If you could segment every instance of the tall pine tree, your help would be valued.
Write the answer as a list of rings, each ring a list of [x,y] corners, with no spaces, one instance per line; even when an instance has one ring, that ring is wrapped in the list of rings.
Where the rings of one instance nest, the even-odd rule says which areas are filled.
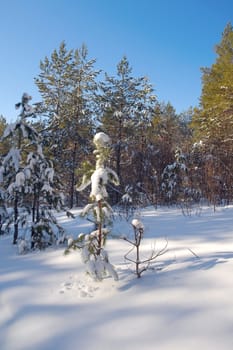
[[[192,124],[195,134],[196,141],[202,140],[205,146],[205,153],[208,157],[209,167],[207,171],[209,175],[209,190],[215,193],[215,199],[220,200],[222,197],[228,200],[233,196],[232,186],[233,160],[233,104],[232,100],[233,90],[233,26],[229,23],[223,32],[221,41],[216,47],[216,52],[217,56],[216,61],[211,67],[202,69],[202,92],[200,102],[200,108],[196,110]]]
[[[117,77],[105,75],[105,81],[101,82],[100,87],[101,93],[99,97],[100,105],[99,116],[100,128],[109,135],[112,141],[113,152],[112,159],[113,165],[120,179],[121,187],[121,191],[124,193],[126,187],[130,184],[135,188],[139,182],[142,183],[145,176],[145,169],[144,158],[147,151],[147,131],[150,125],[155,104],[156,104],[156,98],[153,93],[153,89],[146,77],[133,78],[132,73],[132,69],[125,55],[117,65]],[[137,176],[131,176],[133,172],[128,172],[133,162],[132,170],[137,166]],[[116,201],[120,199],[118,194]]]
[[[67,50],[66,45],[63,41],[58,50],[54,50],[50,58],[46,57],[40,64],[41,71],[39,75],[35,80],[43,99],[43,108],[47,117],[46,129],[47,145],[56,162],[55,166],[62,178],[69,198],[69,206],[72,207],[75,203],[74,195],[76,179],[75,174],[75,170],[89,150],[93,132],[94,124],[93,119],[95,107],[94,102],[94,93],[97,88],[97,84],[95,80],[98,73],[94,68],[95,59],[88,59],[88,51],[85,45],[76,50]]]

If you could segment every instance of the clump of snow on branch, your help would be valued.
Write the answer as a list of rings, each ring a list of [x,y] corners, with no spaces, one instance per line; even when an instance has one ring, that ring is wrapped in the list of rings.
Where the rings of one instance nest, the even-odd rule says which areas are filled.
[[[24,185],[25,181],[25,175],[22,171],[18,173],[17,172],[15,182],[17,187],[22,187]]]
[[[7,163],[10,163],[16,172],[17,171],[18,171],[21,159],[21,157],[20,150],[14,147],[13,146],[5,157],[3,161],[3,166],[6,166]]]
[[[30,116],[35,113],[35,107],[29,105],[29,101],[33,98],[27,93],[23,93],[21,100],[21,102],[15,104],[15,108],[18,109],[21,107],[21,111],[20,116],[24,118],[28,116]]]
[[[94,153],[96,156],[96,169],[91,177],[91,193],[90,195],[91,199],[98,201],[103,200],[109,196],[106,189],[107,182],[111,182],[118,186],[119,180],[117,174],[111,169],[105,166],[106,159],[109,143],[110,145],[110,140],[109,136],[102,132],[98,132],[95,136],[93,141],[96,147]]]
[[[97,200],[98,201],[107,197],[106,184],[107,186],[108,179],[108,175],[106,171],[106,169],[99,167],[101,168],[96,169],[92,176],[91,177],[91,192],[90,197]]]
[[[13,133],[16,127],[16,123],[11,123],[5,128],[2,138],[4,139],[6,138]]]
[[[137,229],[144,229],[144,225],[143,224],[140,220],[136,219],[133,219],[132,222],[132,226],[136,228]]]

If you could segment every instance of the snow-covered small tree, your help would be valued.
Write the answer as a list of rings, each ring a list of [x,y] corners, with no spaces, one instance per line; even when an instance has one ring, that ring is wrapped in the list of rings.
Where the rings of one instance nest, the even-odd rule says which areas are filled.
[[[18,109],[21,105],[21,111],[16,122],[8,125],[5,130],[3,135],[3,139],[9,139],[11,143],[11,148],[2,161],[0,172],[1,185],[4,191],[4,199],[9,205],[13,207],[12,215],[9,216],[8,225],[13,223],[14,227],[13,243],[17,244],[19,236],[19,227],[24,233],[29,230],[31,234],[31,246],[41,248],[55,240],[56,232],[61,232],[62,228],[57,223],[55,218],[52,213],[53,209],[60,209],[62,202],[62,198],[58,189],[56,177],[54,173],[52,162],[44,156],[42,148],[42,140],[38,133],[26,119],[29,117],[35,117],[35,107],[28,105],[31,98],[28,94],[24,93],[21,102],[15,105]]]
[[[107,273],[116,280],[118,279],[117,273],[112,265],[109,261],[107,252],[104,248],[107,236],[110,231],[107,225],[110,223],[112,214],[112,209],[107,200],[108,195],[106,187],[109,181],[118,186],[119,182],[118,177],[116,173],[106,165],[108,158],[110,149],[109,148],[110,140],[109,136],[102,132],[98,132],[94,137],[93,141],[96,148],[94,151],[96,158],[96,168],[90,177],[84,175],[82,183],[76,190],[80,191],[84,190],[87,186],[91,185],[90,203],[86,205],[82,212],[81,216],[86,216],[91,215],[95,223],[95,230],[89,234],[80,234],[76,240],[73,240],[66,251],[68,253],[70,248],[81,249],[83,259],[87,266],[87,272],[95,279],[102,280]]]
[[[27,162],[23,172],[23,177],[22,182],[29,196],[30,202],[30,209],[32,226],[31,227],[31,237],[32,239],[31,244],[32,248],[36,247],[40,249],[55,242],[57,238],[57,233],[61,234],[65,233],[63,229],[57,222],[52,209],[58,210],[63,209],[63,197],[59,189],[59,181],[54,170],[52,161],[45,158],[41,145],[39,144],[34,152],[30,152],[27,157]]]
[[[182,153],[180,149],[177,149],[175,153],[175,160],[172,164],[168,164],[165,168],[162,174],[162,192],[164,196],[166,202],[172,204],[177,202],[183,194],[185,183],[187,179],[187,167],[185,163],[185,157],[183,153]]]
[[[144,227],[143,223],[139,220],[137,219],[133,219],[131,223],[134,231],[134,234],[133,239],[128,239],[127,237],[123,236],[122,238],[126,241],[132,245],[132,247],[124,256],[126,260],[134,264],[135,264],[135,271],[137,278],[140,278],[143,272],[147,270],[152,262],[160,256],[166,253],[167,249],[168,242],[166,240],[166,243],[162,248],[157,250],[155,249],[152,250],[150,255],[146,258],[142,258],[141,249],[141,245],[144,234]],[[132,255],[133,251],[136,251],[135,255]]]
[[[10,150],[2,160],[1,173],[1,178],[5,191],[5,199],[13,204],[13,219],[11,219],[14,224],[14,232],[13,243],[17,244],[19,225],[20,221],[24,223],[24,211],[22,203],[23,203],[24,192],[22,184],[22,171],[24,156],[28,146],[32,146],[38,142],[39,136],[36,130],[26,122],[26,118],[32,116],[34,112],[33,107],[28,104],[31,98],[27,93],[24,93],[20,102],[15,105],[18,109],[21,105],[21,111],[16,122],[8,125],[3,133],[2,140],[9,139],[11,144]],[[19,209],[21,206],[21,211],[19,216]]]

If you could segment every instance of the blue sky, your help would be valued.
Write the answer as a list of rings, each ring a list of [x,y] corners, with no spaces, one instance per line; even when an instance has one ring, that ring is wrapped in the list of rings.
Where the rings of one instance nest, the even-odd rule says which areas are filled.
[[[53,50],[59,48],[60,43],[64,40],[68,49],[77,49],[85,42],[89,51],[89,58],[97,58],[96,68],[101,69],[113,76],[116,72],[116,65],[125,54],[133,69],[132,73],[134,77],[147,76],[152,84],[159,101],[170,102],[178,113],[198,105],[201,92],[201,67],[209,67],[216,59],[214,48],[220,41],[223,30],[228,22],[233,23],[233,0],[228,0],[0,0],[0,42],[1,46],[0,61],[0,112],[9,122],[14,121],[17,116],[17,112],[14,108],[14,104],[19,101],[23,92],[27,92],[33,96],[33,102],[37,102],[40,98],[33,79],[40,73],[39,64],[46,56],[50,56]]]

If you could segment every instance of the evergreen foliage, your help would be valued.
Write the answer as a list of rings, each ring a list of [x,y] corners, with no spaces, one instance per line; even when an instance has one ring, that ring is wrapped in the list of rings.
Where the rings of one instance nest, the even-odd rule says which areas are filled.
[[[211,142],[217,146],[225,145],[223,147],[232,149],[233,134],[232,105],[233,79],[233,27],[228,23],[223,33],[221,42],[216,47],[216,52],[217,56],[216,61],[210,68],[202,68],[202,85],[201,106],[200,111],[194,119],[194,122],[198,123],[199,127],[196,131],[201,139]]]
[[[114,168],[120,180],[120,186],[116,189],[115,185],[108,184],[111,205],[117,203],[119,210],[124,211],[127,218],[131,217],[138,206],[153,205],[168,203],[178,204],[191,202],[198,202],[202,199],[215,204],[232,202],[233,196],[233,114],[232,102],[233,80],[233,28],[229,22],[224,30],[221,41],[216,47],[216,62],[210,67],[202,69],[202,90],[199,106],[178,115],[170,103],[158,102],[149,80],[145,77],[134,78],[128,58],[123,56],[116,68],[116,75],[111,76],[106,73],[102,82],[99,77],[99,71],[95,70],[95,59],[88,59],[88,51],[85,45],[75,50],[68,50],[64,42],[40,63],[40,75],[34,80],[42,97],[42,103],[30,105],[31,97],[27,94],[23,95],[21,101],[16,104],[16,108],[21,108],[18,120],[7,127],[5,119],[0,116],[0,135],[2,135],[0,147],[1,174],[5,176],[1,186],[1,214],[3,219],[7,216],[4,207],[6,200],[6,193],[15,212],[15,231],[19,223],[17,209],[27,199],[38,191],[40,197],[45,188],[33,172],[39,170],[30,170],[35,182],[34,191],[26,194],[24,186],[20,185],[23,181],[22,169],[27,168],[34,157],[40,166],[44,181],[49,182],[43,169],[53,168],[55,184],[59,187],[58,174],[63,186],[66,203],[71,207],[86,202],[87,191],[77,192],[74,187],[82,173],[89,179],[93,172],[93,146],[91,141],[96,131],[105,132],[112,140],[112,151],[108,158],[109,169]],[[186,172],[179,168],[176,155],[176,149],[181,149],[185,157]],[[56,198],[57,190],[50,191],[49,184],[46,201],[50,201],[49,196]],[[171,192],[171,180],[174,176],[176,180]],[[25,177],[25,186],[29,188],[29,179]],[[43,158],[39,147],[43,147]],[[41,119],[35,118],[39,114]]]
[[[21,111],[16,122],[8,125],[5,130],[2,139],[10,139],[11,143],[11,148],[2,160],[1,173],[1,181],[4,199],[4,204],[8,203],[13,208],[13,212],[9,216],[6,225],[8,228],[13,222],[14,228],[14,234],[13,243],[16,244],[19,238],[24,239],[26,230],[30,231],[31,248],[35,247],[42,248],[55,242],[57,232],[63,233],[63,229],[57,225],[56,220],[52,212],[53,209],[60,209],[62,206],[62,198],[58,190],[58,180],[55,175],[52,162],[44,156],[42,148],[42,140],[38,133],[30,124],[27,120],[28,117],[35,116],[33,106],[28,105],[31,98],[28,94],[23,94],[22,101],[17,104],[18,109],[21,105]],[[19,230],[23,230],[22,236],[19,237]]]
[[[168,201],[170,204],[179,202],[183,197],[186,185],[185,182],[187,183],[187,176],[186,178],[187,171],[187,167],[185,163],[185,157],[182,153],[180,149],[177,149],[175,153],[175,162],[166,166],[162,174],[162,192],[164,193],[165,201]]]
[[[95,108],[94,94],[97,88],[96,78],[99,72],[94,69],[95,59],[88,59],[88,51],[85,45],[76,50],[67,50],[65,42],[61,42],[59,50],[54,50],[50,58],[46,57],[40,64],[41,71],[38,77],[34,80],[43,98],[43,114],[46,118],[45,128],[46,132],[46,146],[56,162],[55,167],[66,186],[70,207],[77,203],[74,196],[75,192],[75,184],[77,181],[75,170],[90,150],[90,141],[93,136],[94,121],[93,119]],[[64,175],[64,166],[67,172]]]
[[[209,190],[215,196],[209,196],[216,204],[223,199],[227,201],[233,198],[232,178],[233,168],[233,108],[232,104],[233,82],[233,26],[229,23],[223,32],[221,41],[216,47],[216,52],[217,56],[216,61],[211,67],[202,69],[202,91],[200,108],[195,110],[192,124],[195,134],[196,141],[202,141],[205,148],[205,154],[211,162],[208,162],[209,166],[204,165],[209,175],[207,179]],[[225,193],[224,198],[221,197]]]
[[[101,94],[99,96],[99,102],[100,106],[99,115],[99,120],[101,124],[101,129],[109,135],[112,141],[113,152],[112,155],[112,162],[120,180],[121,186],[120,190],[123,194],[125,189],[129,184],[135,188],[140,181],[140,186],[143,186],[145,174],[146,174],[145,161],[148,147],[147,134],[152,118],[154,107],[157,102],[151,85],[146,77],[134,78],[132,75],[132,70],[125,55],[117,65],[117,78],[105,74],[105,81],[100,83]],[[117,197],[115,201],[119,203],[119,192],[115,192]],[[128,172],[129,166],[133,171]],[[138,165],[140,169],[136,168]]]
[[[96,147],[94,151],[96,158],[96,168],[89,179],[88,174],[84,176],[82,185],[77,189],[81,191],[91,184],[90,202],[83,210],[81,215],[86,216],[90,215],[95,224],[95,230],[88,235],[80,234],[76,240],[72,241],[65,253],[69,252],[70,248],[76,249],[80,249],[82,254],[83,260],[87,267],[87,272],[94,278],[101,281],[107,273],[117,281],[118,277],[113,265],[109,261],[107,251],[103,248],[106,242],[107,236],[110,231],[107,227],[111,221],[112,209],[107,200],[108,195],[106,187],[109,181],[117,185],[119,184],[118,176],[113,170],[107,167],[107,163],[109,154],[109,146],[110,138],[105,133],[101,132],[96,134],[93,141]]]

